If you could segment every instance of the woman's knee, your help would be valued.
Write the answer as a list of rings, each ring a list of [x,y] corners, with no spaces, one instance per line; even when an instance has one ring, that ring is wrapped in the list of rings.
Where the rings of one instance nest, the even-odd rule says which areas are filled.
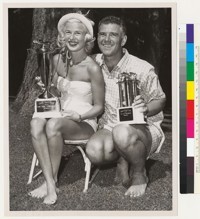
[[[46,120],[45,119],[37,118],[33,118],[30,123],[30,129],[32,137],[36,138],[36,139],[43,133],[45,129],[44,129],[46,122]]]
[[[58,134],[60,134],[62,124],[61,119],[57,118],[53,118],[49,120],[48,119],[46,126],[46,133],[48,138],[49,138]]]
[[[118,125],[114,127],[113,130],[112,135],[113,133],[113,140],[116,146],[120,149],[126,149],[131,145],[135,145],[138,140],[139,137],[135,128],[134,128],[129,125]]]

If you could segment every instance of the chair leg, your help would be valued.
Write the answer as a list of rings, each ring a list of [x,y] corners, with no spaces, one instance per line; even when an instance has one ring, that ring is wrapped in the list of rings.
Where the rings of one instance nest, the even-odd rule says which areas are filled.
[[[76,147],[80,150],[80,151],[84,160],[85,164],[85,168],[86,174],[85,183],[83,192],[86,193],[88,189],[90,176],[91,168],[91,163],[89,159],[87,157],[83,149],[79,146]]]
[[[42,172],[42,170],[39,170],[33,177],[33,179],[40,175]]]
[[[85,167],[86,175],[84,188],[83,192],[86,193],[88,189],[90,176],[91,168],[91,164],[90,160],[86,157],[85,162]]]
[[[27,184],[30,184],[32,182],[33,176],[34,171],[37,160],[36,154],[34,153],[33,155],[31,167],[29,175],[29,178]]]
[[[36,166],[40,165],[39,164],[39,160],[37,158],[36,162]]]

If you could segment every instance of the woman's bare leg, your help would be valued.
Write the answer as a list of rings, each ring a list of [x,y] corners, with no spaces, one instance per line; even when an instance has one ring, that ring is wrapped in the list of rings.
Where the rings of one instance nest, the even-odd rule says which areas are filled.
[[[46,127],[47,138],[48,140],[49,152],[52,166],[53,174],[54,181],[57,182],[57,176],[60,164],[63,148],[64,140],[71,139],[71,140],[88,139],[94,132],[94,131],[91,126],[86,123],[82,122],[78,123],[73,121],[66,118],[55,118],[48,121]],[[54,191],[51,190],[51,186],[49,189],[47,184],[47,195],[44,200],[45,203],[52,199],[53,198],[54,200]]]
[[[39,187],[28,194],[31,195],[33,197],[41,198],[45,196],[47,193],[47,183],[50,184],[49,187],[55,187],[55,183],[53,179],[52,172],[52,167],[50,158],[49,153],[45,128],[46,124],[46,120],[45,119],[37,118],[33,118],[31,122],[31,129],[32,141],[34,149],[38,159],[44,175],[46,181]]]

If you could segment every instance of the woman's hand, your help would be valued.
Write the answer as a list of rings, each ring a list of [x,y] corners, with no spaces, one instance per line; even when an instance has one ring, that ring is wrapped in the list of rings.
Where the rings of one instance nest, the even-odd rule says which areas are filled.
[[[136,96],[133,104],[131,104],[135,107],[133,108],[140,109],[140,112],[144,114],[145,115],[149,114],[148,113],[148,109],[147,105],[144,100],[141,96],[142,95],[137,95],[139,96]]]
[[[72,120],[77,122],[81,122],[81,118],[80,114],[79,114],[76,112],[72,110],[65,110],[67,111],[63,110],[61,112],[63,116],[68,118]]]
[[[46,91],[45,90],[45,86],[43,82],[42,81],[40,76],[36,76],[35,79],[36,83],[39,87],[42,92]]]

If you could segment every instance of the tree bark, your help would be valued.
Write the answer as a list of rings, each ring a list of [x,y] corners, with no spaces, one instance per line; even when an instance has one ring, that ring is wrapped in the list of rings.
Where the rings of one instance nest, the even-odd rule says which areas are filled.
[[[31,47],[28,51],[28,53],[25,65],[23,82],[22,83],[16,99],[14,103],[14,108],[20,112],[18,113],[24,114],[24,115],[33,113],[34,109],[34,103],[36,99],[40,92],[37,86],[35,81],[35,77],[39,75],[38,69],[38,65],[36,52],[34,51],[34,47],[33,40],[39,40],[46,41],[55,42],[57,37],[57,23],[60,17],[64,14],[68,13],[69,9],[50,9],[40,8],[38,9],[34,9],[33,14],[33,21],[32,23],[33,27],[31,43]]]

